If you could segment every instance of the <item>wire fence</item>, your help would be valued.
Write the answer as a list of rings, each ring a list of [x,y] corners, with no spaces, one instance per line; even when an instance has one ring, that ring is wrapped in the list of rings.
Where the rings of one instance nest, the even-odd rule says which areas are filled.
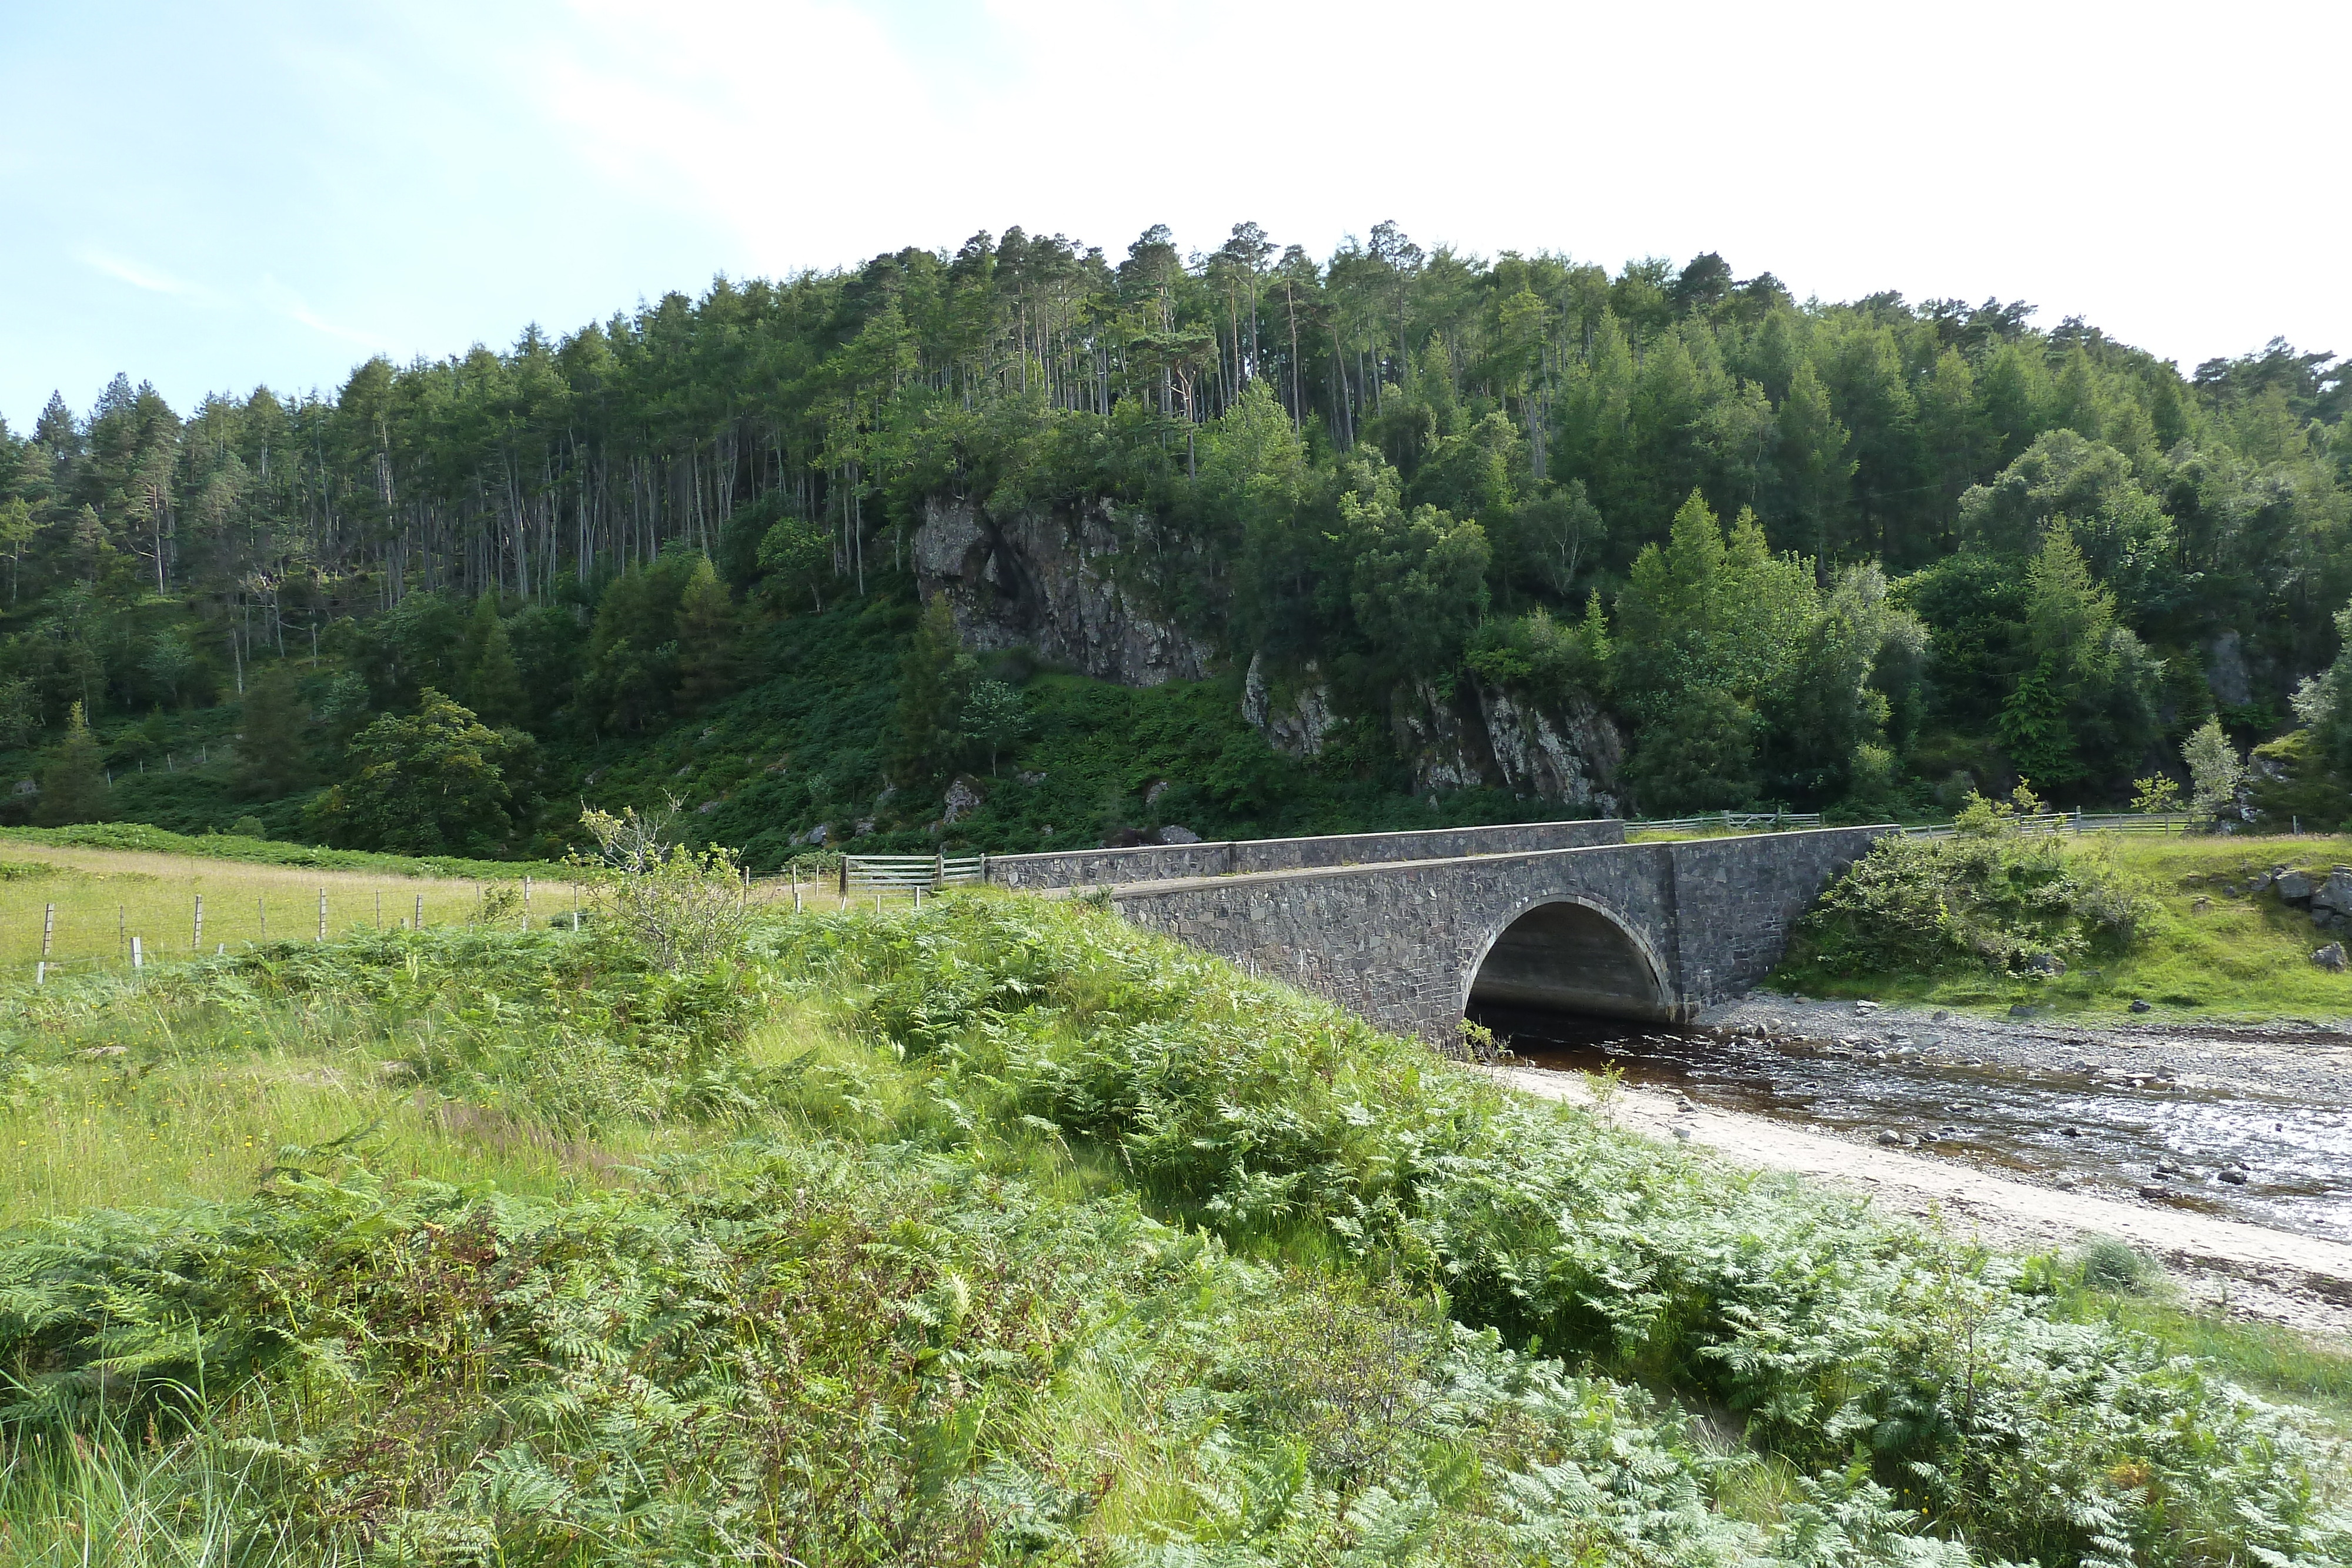
[[[528,876],[514,883],[403,883],[383,888],[336,883],[299,889],[273,882],[258,888],[214,887],[200,891],[158,888],[151,881],[94,882],[59,897],[14,901],[0,912],[0,973],[41,984],[74,973],[139,971],[152,963],[242,951],[271,943],[339,940],[356,931],[470,925],[577,924],[581,905],[577,884],[536,883]]]

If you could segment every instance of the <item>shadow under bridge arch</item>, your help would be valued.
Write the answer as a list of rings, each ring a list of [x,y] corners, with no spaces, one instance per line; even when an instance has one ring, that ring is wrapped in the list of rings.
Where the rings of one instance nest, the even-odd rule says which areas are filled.
[[[1675,1015],[1656,959],[1643,938],[1608,912],[1581,902],[1557,900],[1538,904],[1517,915],[1496,935],[1477,965],[1464,1000],[1473,1017],[1485,1009],[1578,1013],[1652,1021],[1674,1021]]]

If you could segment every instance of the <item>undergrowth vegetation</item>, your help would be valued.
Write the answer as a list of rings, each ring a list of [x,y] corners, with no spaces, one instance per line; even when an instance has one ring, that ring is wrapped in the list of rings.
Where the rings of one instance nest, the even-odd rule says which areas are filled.
[[[2334,1562],[2352,1556],[2343,1448],[2325,1422],[2263,1401],[2120,1322],[2084,1321],[2078,1274],[1980,1253],[1500,1089],[1479,1073],[1087,907],[975,893],[892,914],[761,918],[664,964],[617,919],[564,932],[456,928],[292,946],[5,998],[0,1073],[13,1141],[58,1135],[69,1104],[96,1130],[215,1140],[230,1108],[263,1140],[244,1191],[201,1200],[167,1180],[100,1209],[63,1204],[0,1233],[0,1563],[894,1562],[1798,1563]]]
[[[1962,834],[1938,839],[1888,836],[1837,881],[1798,925],[1791,942],[1790,965],[1844,978],[1899,971],[1927,975],[1958,970],[2013,974],[2056,973],[2091,958],[2118,956],[2131,948],[2147,911],[2145,901],[2096,846],[2087,852],[2053,833],[2031,837]]]
[[[1867,997],[1949,1007],[2033,1005],[2065,1013],[2117,1013],[2137,1001],[2156,1019],[2339,1019],[2352,1016],[2352,977],[2314,963],[2314,951],[2330,939],[2304,913],[2255,888],[2262,873],[2290,866],[2325,871],[2352,859],[2352,841],[2339,836],[2091,835],[1960,835],[1938,841],[1884,839],[1832,887],[1797,928],[1775,984],[1809,995]]]

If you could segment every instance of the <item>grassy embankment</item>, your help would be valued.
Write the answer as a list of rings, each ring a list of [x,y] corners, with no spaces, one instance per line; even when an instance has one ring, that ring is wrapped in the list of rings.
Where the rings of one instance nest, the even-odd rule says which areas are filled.
[[[2314,950],[2336,937],[2315,928],[2305,912],[2244,890],[2253,874],[2284,866],[2315,869],[2323,875],[2336,863],[2352,863],[2352,837],[2168,836],[2095,833],[2054,840],[2053,849],[2081,875],[2118,888],[2133,900],[2128,941],[2091,941],[2061,975],[2042,976],[1970,958],[1957,942],[1939,949],[1891,944],[1828,961],[1801,937],[1772,984],[1810,996],[1853,997],[1981,1010],[2028,1003],[2087,1019],[2124,1014],[2136,998],[2152,1004],[2145,1021],[2342,1020],[2352,1017],[2352,972],[2332,973],[2311,961]],[[1887,905],[1887,916],[1933,925],[1934,907]]]
[[[637,1560],[908,1561],[1927,1563],[2029,1555],[2046,1562],[2323,1561],[2352,1552],[2340,1433],[2237,1393],[2231,1366],[2290,1400],[2341,1396],[2341,1358],[2250,1341],[2097,1284],[2072,1263],[1995,1259],[1515,1095],[1314,1002],[1076,905],[971,894],[907,913],[761,916],[665,969],[614,919],[580,935],[476,925],[301,944],[4,998],[0,1365],[16,1386],[0,1416],[0,1563]],[[2196,1333],[2222,1360],[2177,1358]]]

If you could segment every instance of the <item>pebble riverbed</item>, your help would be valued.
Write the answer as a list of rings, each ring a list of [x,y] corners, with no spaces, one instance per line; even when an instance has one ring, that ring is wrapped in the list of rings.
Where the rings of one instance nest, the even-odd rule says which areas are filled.
[[[2204,1213],[2338,1240],[2352,1240],[2352,1031],[2313,1025],[2071,1028],[1919,1009],[1826,1002],[1757,993],[1709,1010],[1687,1030],[1495,1009],[1479,1015],[1528,1067],[1593,1071],[1614,1066],[1632,1083],[1678,1091],[1701,1104],[1781,1120],[1832,1135],[1957,1161],[2053,1187]]]

